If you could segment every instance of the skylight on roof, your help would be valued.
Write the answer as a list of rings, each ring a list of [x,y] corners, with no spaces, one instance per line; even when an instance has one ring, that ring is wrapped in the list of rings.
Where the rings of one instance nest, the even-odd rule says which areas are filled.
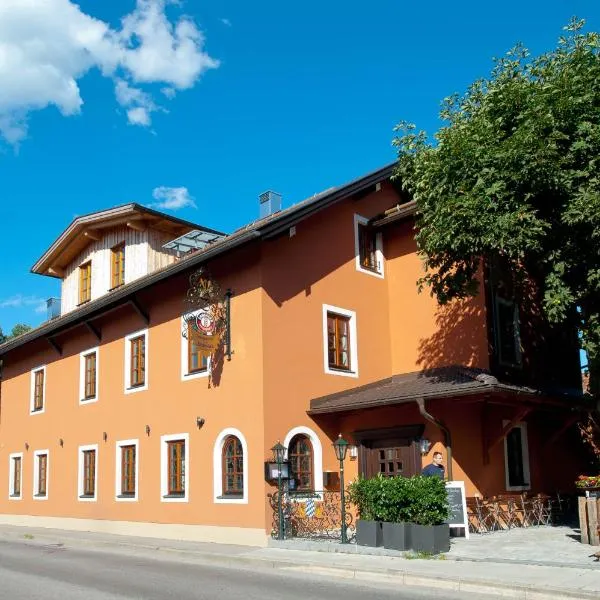
[[[193,230],[163,245],[163,248],[185,254],[191,251],[202,249],[208,245],[226,237],[226,235],[198,230]]]

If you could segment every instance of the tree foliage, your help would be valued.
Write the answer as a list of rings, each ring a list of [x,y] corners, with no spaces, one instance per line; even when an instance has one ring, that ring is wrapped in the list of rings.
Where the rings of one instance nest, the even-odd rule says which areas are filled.
[[[11,331],[11,335],[5,335],[0,326],[0,344],[10,340],[26,333],[32,329],[32,327],[26,324],[19,323],[14,326]]]
[[[581,332],[583,345],[589,356],[592,389],[597,392],[600,351],[600,40],[598,33],[583,33],[584,22],[573,18],[554,50],[533,58],[521,44],[497,61],[489,77],[474,82],[462,96],[456,95],[445,100],[440,115],[445,122],[432,143],[411,124],[400,123],[394,143],[398,151],[397,175],[405,188],[417,202],[417,242],[424,259],[425,273],[419,286],[428,286],[441,304],[477,293],[482,264],[502,263],[514,274],[516,287],[532,280],[543,295],[543,309],[550,323],[574,323]]]

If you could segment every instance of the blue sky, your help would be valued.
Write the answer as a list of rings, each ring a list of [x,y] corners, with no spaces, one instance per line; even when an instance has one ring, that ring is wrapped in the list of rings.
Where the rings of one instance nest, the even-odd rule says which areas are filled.
[[[7,332],[17,321],[37,325],[46,318],[40,301],[60,293],[58,281],[30,274],[28,269],[76,215],[128,202],[188,204],[171,213],[228,232],[258,217],[258,194],[268,188],[282,193],[285,207],[328,187],[345,182],[393,160],[392,129],[402,119],[432,132],[440,126],[437,116],[441,99],[489,72],[493,60],[520,40],[536,54],[553,48],[564,24],[575,14],[588,20],[588,29],[600,30],[600,6],[596,0],[417,3],[383,0],[375,2],[306,0],[302,3],[184,0],[164,6],[163,0],[81,0],[78,9],[67,0],[50,0],[54,12],[33,19],[16,0],[4,0],[0,9],[0,45],[18,49],[25,39],[42,41],[38,54],[12,54],[16,64],[0,66],[0,194],[2,276],[0,280],[0,327]],[[165,24],[176,24],[181,50],[166,53],[165,36],[175,35]],[[110,44],[94,36],[99,31],[109,31]],[[125,38],[144,52],[127,52]],[[152,57],[160,57],[158,66],[148,69]]]

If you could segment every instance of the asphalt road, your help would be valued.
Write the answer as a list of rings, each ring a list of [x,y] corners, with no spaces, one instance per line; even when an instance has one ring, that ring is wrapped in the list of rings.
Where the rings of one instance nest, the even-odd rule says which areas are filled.
[[[475,600],[475,596],[416,588],[368,585],[304,573],[287,573],[215,567],[178,560],[167,554],[155,558],[102,551],[10,541],[0,541],[0,598],[8,600],[82,600],[128,600],[132,599],[157,600],[175,599],[180,600],[236,599],[251,600],[364,600],[365,596],[383,600],[426,599],[453,600],[461,599]],[[476,600],[483,600],[480,594]]]

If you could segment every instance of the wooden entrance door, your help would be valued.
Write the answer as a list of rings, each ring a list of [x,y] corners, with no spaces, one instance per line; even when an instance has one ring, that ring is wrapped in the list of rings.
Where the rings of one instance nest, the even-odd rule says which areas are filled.
[[[410,477],[420,472],[420,466],[417,462],[414,444],[403,446],[384,446],[377,444],[376,447],[366,448],[363,454],[365,461],[363,472],[365,477],[371,477],[380,474],[384,476],[394,476],[398,475]]]
[[[362,476],[368,478],[380,474],[384,476],[402,476],[409,477],[421,473],[421,457],[418,446],[418,439],[422,436],[423,426],[406,426],[390,429],[360,431],[354,432],[355,437],[360,444],[359,451],[359,471]]]

